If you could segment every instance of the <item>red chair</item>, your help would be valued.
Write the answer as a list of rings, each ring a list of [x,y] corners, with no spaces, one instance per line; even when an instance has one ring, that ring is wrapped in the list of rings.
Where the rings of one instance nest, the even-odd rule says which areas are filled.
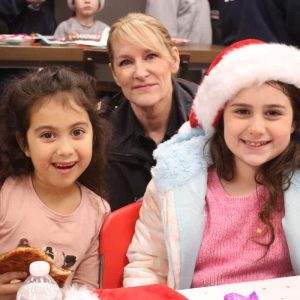
[[[141,200],[125,206],[112,212],[103,223],[100,234],[100,243],[99,248],[101,259],[100,288],[115,288],[122,287],[123,275],[124,268],[128,261],[126,256],[127,250],[133,236],[136,222],[139,216],[139,211],[142,204]]]

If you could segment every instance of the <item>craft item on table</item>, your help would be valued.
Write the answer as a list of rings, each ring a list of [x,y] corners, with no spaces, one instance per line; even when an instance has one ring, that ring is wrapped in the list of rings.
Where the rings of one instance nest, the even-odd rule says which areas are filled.
[[[259,300],[259,299],[256,293],[254,292],[253,292],[248,296],[243,296],[239,294],[235,293],[231,293],[224,296],[224,300]]]

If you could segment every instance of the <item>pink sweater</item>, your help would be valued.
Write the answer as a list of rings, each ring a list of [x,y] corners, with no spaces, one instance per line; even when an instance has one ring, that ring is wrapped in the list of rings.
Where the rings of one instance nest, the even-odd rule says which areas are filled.
[[[275,240],[271,246],[266,256],[263,257],[266,248],[256,242],[267,242],[270,234],[266,231],[266,227],[260,220],[258,216],[260,209],[260,203],[259,198],[264,195],[265,191],[262,186],[248,196],[230,196],[226,194],[215,171],[210,171],[208,178],[208,188],[206,198],[207,203],[206,208],[207,219],[204,234],[195,269],[192,286],[196,287],[216,285],[237,282],[256,280],[294,275],[291,264],[287,245],[281,223],[284,212],[276,212],[273,217],[272,222],[275,232]]]

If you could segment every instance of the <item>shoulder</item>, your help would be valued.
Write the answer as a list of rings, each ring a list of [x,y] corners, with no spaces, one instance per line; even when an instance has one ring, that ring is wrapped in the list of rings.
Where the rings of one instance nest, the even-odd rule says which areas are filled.
[[[204,135],[202,129],[193,129],[187,133],[180,133],[175,135],[168,141],[159,145],[157,149],[154,152],[154,157],[157,161],[156,165],[153,169],[153,178],[155,183],[160,191],[173,188],[186,182],[201,171],[201,169],[207,169],[211,162],[210,156],[206,145],[208,141],[208,137]]]
[[[76,20],[74,17],[72,17],[68,19],[63,21],[59,24],[57,28],[63,28],[67,26],[69,26],[77,21]]]
[[[297,169],[294,173],[291,179],[291,182],[295,187],[300,188],[300,169]]]
[[[183,110],[187,116],[189,115],[193,101],[195,97],[199,86],[196,83],[185,80],[180,78],[175,78],[177,79],[173,79],[173,96],[175,99],[175,101],[180,108],[181,106]]]
[[[182,90],[189,94],[193,97],[195,96],[199,87],[199,85],[191,81],[186,80],[181,78],[175,78],[173,82],[174,89],[177,89]]]
[[[94,26],[98,28],[101,28],[103,30],[105,28],[109,28],[109,25],[99,20],[97,20],[94,22]]]
[[[99,217],[104,217],[110,213],[110,207],[107,201],[86,187],[82,185],[81,184],[82,196],[82,200],[86,209],[99,215],[101,216]]]
[[[21,175],[17,176],[11,176],[6,179],[3,184],[1,188],[1,193],[4,192],[24,189],[24,187],[26,187],[30,186],[30,175]]]
[[[114,116],[114,114],[119,113],[120,113],[120,106],[123,106],[124,103],[129,103],[121,92],[111,97],[109,96],[102,97],[100,100],[100,109],[99,114],[104,117],[110,119],[110,117]]]
[[[68,30],[73,22],[73,21],[71,20],[75,18],[71,18],[69,19],[64,21],[59,24],[56,29],[54,33],[54,37],[57,38],[64,38],[65,36],[65,30]]]

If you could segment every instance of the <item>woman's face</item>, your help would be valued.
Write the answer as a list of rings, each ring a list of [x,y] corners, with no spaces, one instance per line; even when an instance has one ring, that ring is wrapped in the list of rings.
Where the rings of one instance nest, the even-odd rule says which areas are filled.
[[[172,49],[174,58],[172,62],[167,61],[161,54],[143,47],[125,42],[114,41],[112,44],[113,55],[112,70],[115,81],[121,88],[126,98],[130,101],[131,105],[135,105],[141,108],[147,108],[152,107],[161,102],[166,101],[172,98],[172,84],[171,79],[173,74],[177,73],[179,66],[179,56],[177,48]]]

